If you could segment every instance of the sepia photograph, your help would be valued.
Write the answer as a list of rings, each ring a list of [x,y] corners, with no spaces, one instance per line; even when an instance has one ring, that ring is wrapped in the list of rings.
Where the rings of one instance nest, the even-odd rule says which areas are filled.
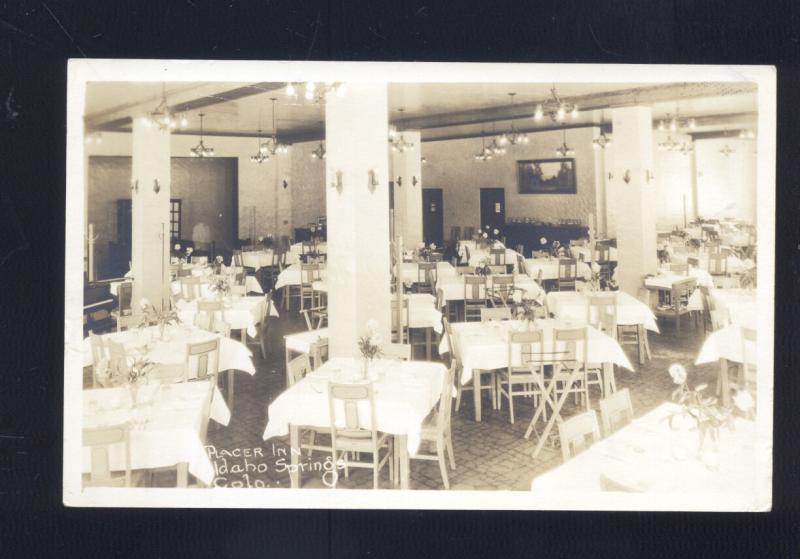
[[[705,66],[109,60],[69,61],[67,123],[63,504],[69,506],[172,507],[769,511],[772,503],[773,339],[775,200],[775,70],[764,66]]]

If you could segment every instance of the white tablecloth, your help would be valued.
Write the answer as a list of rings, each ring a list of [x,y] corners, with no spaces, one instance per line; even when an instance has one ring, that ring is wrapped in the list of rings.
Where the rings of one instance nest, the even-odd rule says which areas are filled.
[[[266,297],[262,296],[246,297],[233,296],[224,298],[224,308],[221,319],[229,324],[232,331],[245,330],[249,336],[254,337],[258,334],[257,326],[261,320],[265,305],[267,304]],[[197,300],[189,301],[179,300],[177,304],[177,313],[182,323],[193,324],[197,310]],[[270,307],[270,316],[278,317],[279,315],[274,302]]]
[[[732,323],[747,326],[753,326],[757,315],[757,309],[756,294],[755,290],[738,288],[740,289],[714,289],[710,290],[711,306],[718,311],[727,311],[729,317]]]
[[[301,285],[301,264],[292,264],[280,272],[275,284],[275,289],[279,289],[291,285]],[[326,279],[326,270],[323,265],[319,271],[319,275],[321,279]]]
[[[103,339],[109,339],[123,344],[129,353],[148,346],[146,357],[157,366],[162,365],[170,367],[180,366],[184,363],[187,344],[205,341],[216,338],[220,339],[219,371],[238,370],[254,375],[255,369],[252,359],[252,352],[243,344],[235,340],[227,338],[187,325],[171,325],[166,328],[167,341],[158,340],[158,326],[153,326],[141,329],[135,329],[103,335]],[[83,340],[83,366],[93,365],[90,337]]]
[[[419,264],[415,262],[403,262],[401,265],[401,281],[405,284],[417,283],[420,277],[419,272]],[[454,277],[458,275],[454,267],[448,262],[437,262],[437,279],[441,277]]]
[[[257,279],[253,276],[245,276],[245,287],[247,293],[255,293],[264,294],[263,290]],[[211,280],[209,279],[200,282],[200,297],[206,297],[212,296],[215,294],[210,290]],[[171,281],[171,290],[174,295],[178,295],[181,294],[181,285],[180,280]]]
[[[676,274],[666,271],[660,271],[658,275],[646,279],[644,283],[646,287],[668,290],[672,288],[673,284],[679,281],[687,279],[688,276],[696,279],[696,285],[699,287],[714,287],[713,281],[709,273],[704,270],[696,268],[690,268],[687,275],[682,275]]]
[[[451,301],[464,300],[464,276],[444,276],[439,278],[436,285],[436,290],[442,289],[445,302]],[[544,302],[545,291],[532,279],[523,275],[515,275],[514,286],[523,290],[526,298],[534,299],[541,304]],[[488,275],[487,286],[492,290],[492,275]],[[514,296],[516,300],[522,296],[519,291],[515,291]],[[481,289],[481,296],[485,296],[485,291]]]
[[[284,336],[285,342],[285,349],[288,351],[292,351],[306,354],[310,352],[310,346],[320,339],[328,337],[328,328],[326,327],[315,330],[304,331]]]
[[[744,360],[743,353],[742,327],[736,324],[732,324],[713,332],[707,337],[695,362],[697,364],[713,363],[721,359],[725,359],[735,362],[740,363]],[[750,345],[747,349],[748,356],[753,356],[749,361],[755,361],[756,351],[755,343],[751,342],[746,342]]]
[[[442,321],[442,313],[435,308],[436,299],[433,295],[427,294],[418,294],[410,293],[403,296],[409,301],[409,322],[408,326],[411,328],[433,328],[434,331],[441,334],[443,330]]]
[[[687,259],[691,257],[699,259],[699,269],[709,271],[709,257],[706,252],[699,252],[678,253],[672,252],[670,258],[671,262],[678,263],[687,263]],[[749,259],[741,259],[735,255],[730,255],[726,258],[728,274],[739,274],[747,271],[755,267],[755,263]]]
[[[253,268],[257,270],[263,267],[268,267],[273,265],[273,249],[265,249],[264,250],[254,251],[242,251],[242,262],[245,267]],[[284,264],[289,265],[299,263],[298,253],[292,250],[286,252]]]
[[[609,292],[609,296],[617,296],[617,325],[642,325],[647,329],[655,332],[659,332],[656,321],[656,317],[648,306],[626,292]],[[569,319],[578,324],[582,324],[586,322],[588,306],[588,299],[584,293],[576,292],[561,292],[551,291],[546,297],[548,312],[554,314],[557,319]]]
[[[559,258],[529,258],[525,260],[526,273],[533,279],[538,278],[539,270],[542,272],[542,280],[554,280],[558,279],[558,272]],[[577,276],[586,280],[590,279],[592,274],[590,266],[585,262],[577,262]]]
[[[396,435],[408,435],[408,451],[415,454],[420,442],[420,432],[423,421],[439,400],[446,370],[443,364],[432,362],[388,360],[378,359],[370,364],[370,373],[374,378],[376,427],[379,431]],[[268,422],[262,438],[267,439],[288,434],[290,425],[330,428],[327,381],[332,378],[339,382],[350,382],[361,371],[362,363],[360,359],[346,358],[334,358],[302,380],[279,395],[268,408]],[[359,406],[360,420],[365,427],[369,425],[368,405]],[[344,412],[340,410],[336,417],[344,418]]]
[[[188,472],[208,485],[213,481],[214,469],[200,438],[203,407],[209,388],[208,380],[165,385],[154,384],[141,386],[137,399],[140,403],[131,409],[127,388],[92,389],[83,391],[83,428],[97,428],[131,422],[130,439],[130,464],[132,470],[165,467],[188,462]],[[211,407],[211,418],[224,424],[228,424],[230,413],[222,397],[216,388]],[[124,445],[120,443],[110,447],[110,470],[115,471],[124,470]],[[89,472],[91,468],[91,459],[88,446],[82,453],[82,472]]]
[[[591,494],[603,491],[601,476],[628,487],[650,494],[689,494],[693,496],[711,494],[721,498],[738,494],[749,496],[755,491],[755,452],[756,434],[754,422],[737,418],[733,431],[725,427],[721,429],[716,462],[704,462],[698,454],[699,437],[696,430],[671,429],[667,418],[682,408],[668,401],[561,465],[533,479],[530,491],[538,493]]]
[[[452,328],[462,367],[461,383],[465,384],[471,380],[474,370],[490,370],[508,367],[508,335],[511,330],[517,330],[522,328],[521,322],[516,320],[502,321],[453,323]],[[587,359],[589,363],[612,363],[633,371],[633,367],[617,341],[592,327],[587,327],[589,346]],[[536,320],[536,327],[544,332],[545,352],[552,346],[553,329],[557,327],[566,328],[573,328],[580,325],[550,319]],[[443,336],[439,349],[440,355],[449,351],[447,336]],[[514,365],[520,364],[516,356]],[[583,351],[579,345],[577,352]]]

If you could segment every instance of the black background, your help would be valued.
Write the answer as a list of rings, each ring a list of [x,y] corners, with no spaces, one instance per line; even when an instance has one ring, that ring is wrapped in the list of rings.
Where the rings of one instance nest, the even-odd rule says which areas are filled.
[[[262,2],[187,0],[180,2],[1,1],[0,5],[0,556],[201,557],[295,557],[424,556],[653,557],[798,556],[798,371],[795,326],[799,245],[797,221],[800,118],[798,112],[800,13],[794,2],[729,2],[620,0],[603,5],[599,3],[485,1],[477,5],[396,0],[386,6],[375,3]],[[63,299],[66,100],[66,60],[70,58],[141,58],[653,63],[768,64],[778,66],[778,109],[775,368],[774,511],[768,514],[716,514],[309,511],[154,510],[84,510],[63,508],[61,501],[63,378]]]

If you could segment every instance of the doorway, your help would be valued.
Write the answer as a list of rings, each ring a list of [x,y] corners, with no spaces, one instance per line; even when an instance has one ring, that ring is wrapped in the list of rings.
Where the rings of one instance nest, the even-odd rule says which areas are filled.
[[[424,242],[428,245],[434,243],[438,246],[443,246],[443,192],[441,188],[423,188],[422,196],[423,212],[423,234]]]
[[[503,235],[506,222],[505,215],[505,192],[503,188],[480,188],[480,203],[481,227],[485,229],[487,225],[492,229],[497,228]]]

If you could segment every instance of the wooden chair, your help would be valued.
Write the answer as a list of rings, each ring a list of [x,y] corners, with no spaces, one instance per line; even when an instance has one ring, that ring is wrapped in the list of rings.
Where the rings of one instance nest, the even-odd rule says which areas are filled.
[[[617,294],[613,292],[601,294],[587,294],[587,324],[606,334],[615,340],[618,334],[617,321]],[[601,395],[605,396],[603,380],[603,364],[587,364],[587,384],[592,385],[597,385],[600,389]],[[615,390],[615,384],[612,380],[612,390]]]
[[[629,389],[625,388],[615,392],[600,400],[599,404],[604,435],[608,436],[618,429],[630,423],[633,419],[633,409]]]
[[[310,347],[308,357],[311,368],[313,370],[320,368],[329,358],[329,338],[321,338],[311,344]]]
[[[382,349],[382,356],[387,359],[398,359],[407,361],[411,359],[411,350],[412,346],[410,344],[392,343],[388,343]]]
[[[129,281],[126,281],[119,284],[117,293],[118,301],[117,309],[112,310],[110,314],[117,324],[117,331],[123,331],[119,320],[123,317],[127,317],[133,315],[132,304],[132,295],[133,283]]]
[[[729,277],[728,268],[728,261],[727,256],[721,253],[711,254],[708,257],[708,270],[715,284],[720,284],[721,286],[724,282],[723,278]]]
[[[215,332],[215,324],[221,321],[224,322],[224,305],[222,301],[216,300],[198,300],[196,304],[197,306],[197,311],[195,315],[194,322],[195,326],[210,332]]]
[[[674,318],[676,326],[676,331],[680,332],[680,318],[685,314],[690,312],[687,308],[689,298],[696,288],[696,278],[688,277],[686,279],[675,282],[669,292],[667,292],[664,303],[669,308],[662,308],[656,307],[654,313],[657,317]]]
[[[600,279],[607,281],[612,277],[612,273],[613,264],[610,255],[610,245],[603,243],[596,243],[596,255],[597,259],[596,262],[600,268],[599,275]]]
[[[496,266],[506,266],[506,248],[491,248],[489,251],[490,264]]]
[[[433,294],[436,288],[436,284],[438,277],[438,264],[435,262],[420,262],[418,265],[417,291],[420,293],[426,293]]]
[[[219,370],[219,361],[220,339],[216,338],[211,340],[200,342],[190,343],[186,345],[183,374],[183,381],[195,380],[212,380],[215,386]]]
[[[180,277],[181,296],[186,302],[201,298],[201,278],[196,276]]]
[[[487,281],[486,276],[468,275],[464,275],[464,311],[465,321],[471,321],[480,320],[480,310],[487,307],[486,293]]]
[[[427,442],[433,444],[435,454],[424,454],[420,452],[410,456],[410,460],[433,460],[438,461],[444,487],[447,491],[450,487],[447,471],[447,465],[446,454],[449,455],[449,464],[452,469],[457,468],[455,464],[451,430],[452,392],[456,366],[453,360],[450,367],[444,377],[439,401],[435,413],[424,422],[420,433],[421,443]],[[394,471],[398,470],[397,463]]]
[[[294,358],[288,362],[286,371],[287,375],[287,387],[291,387],[305,377],[311,369],[310,360],[310,355],[304,354]]]
[[[374,390],[372,383],[354,384],[343,384],[328,382],[328,401],[330,418],[332,461],[335,465],[340,459],[344,461],[346,477],[350,467],[369,468],[373,469],[373,488],[378,489],[380,471],[388,462],[390,471],[390,480],[394,477],[392,442],[390,435],[378,432],[376,426]],[[354,453],[358,456],[367,453],[373,455],[370,461],[353,459]],[[366,417],[362,417],[359,409],[367,408]],[[385,449],[385,453],[381,458],[380,451]]]
[[[409,342],[409,303],[408,298],[404,298],[400,304],[397,299],[393,297],[391,300],[391,310],[392,314],[391,329],[392,341],[405,344]]]
[[[261,276],[264,280],[269,285],[269,289],[274,289],[274,285],[280,273],[285,267],[286,253],[281,248],[277,247],[273,249],[271,256],[271,264],[260,269]]]
[[[465,240],[470,240],[474,237],[475,233],[475,228],[471,226],[465,226],[463,229],[463,237],[461,237]]]
[[[257,326],[257,335],[252,341],[248,339],[247,344],[258,343],[262,358],[266,361],[267,353],[272,353],[273,349],[272,345],[272,341],[269,335],[269,331],[271,324],[271,313],[274,303],[272,299],[272,290],[264,295],[265,300],[265,304]]]
[[[443,288],[438,288],[436,295],[436,307],[442,311],[444,317],[449,320],[457,319],[457,311],[455,305],[450,303],[445,299],[444,292]]]
[[[487,298],[492,305],[496,307],[508,307],[510,303],[514,301],[513,297],[515,292],[515,280],[513,274],[503,274],[501,275],[494,275],[490,276],[492,288],[487,291]]]
[[[577,278],[577,261],[572,258],[560,258],[558,264],[558,268],[557,291],[575,291]]]
[[[511,313],[511,309],[507,307],[495,307],[493,308],[484,308],[480,309],[481,317],[481,322],[504,320],[511,320],[513,317]]]
[[[328,310],[326,306],[317,306],[304,309],[300,312],[303,314],[307,328],[310,331],[320,329],[327,322],[328,314]]]
[[[89,449],[91,460],[91,466],[90,473],[83,480],[83,487],[130,487],[132,483],[130,453],[130,426],[126,423],[94,429],[82,429],[82,446]],[[123,473],[115,475],[111,469],[111,448],[116,445],[122,445],[124,468]]]
[[[558,424],[563,461],[566,462],[576,454],[580,452],[586,448],[586,438],[591,437],[592,443],[600,441],[600,431],[595,410],[589,410],[566,420]]]
[[[310,307],[318,306],[318,294],[313,288],[313,283],[321,279],[321,265],[313,262],[312,264],[301,264],[300,302],[301,311],[306,308],[306,302],[308,301]]]
[[[586,409],[590,409],[590,398],[588,388],[587,356],[588,352],[588,330],[584,328],[560,329],[556,328],[553,332],[553,349],[552,353],[554,357],[553,370],[551,381],[555,384],[553,390],[556,395],[565,393],[572,394],[584,404]],[[571,376],[574,380],[570,381]]]
[[[541,395],[541,388],[544,382],[545,366],[543,358],[543,335],[541,330],[510,332],[508,339],[508,367],[499,371],[498,376],[498,395],[499,403],[498,408],[502,409],[503,396],[509,401],[509,417],[511,425],[515,422],[514,409],[514,396],[520,396],[533,397],[535,407],[538,403],[538,399]],[[517,354],[519,357],[519,365],[514,365]]]
[[[459,226],[451,226],[450,240],[455,241],[457,241],[461,239],[461,227]]]

